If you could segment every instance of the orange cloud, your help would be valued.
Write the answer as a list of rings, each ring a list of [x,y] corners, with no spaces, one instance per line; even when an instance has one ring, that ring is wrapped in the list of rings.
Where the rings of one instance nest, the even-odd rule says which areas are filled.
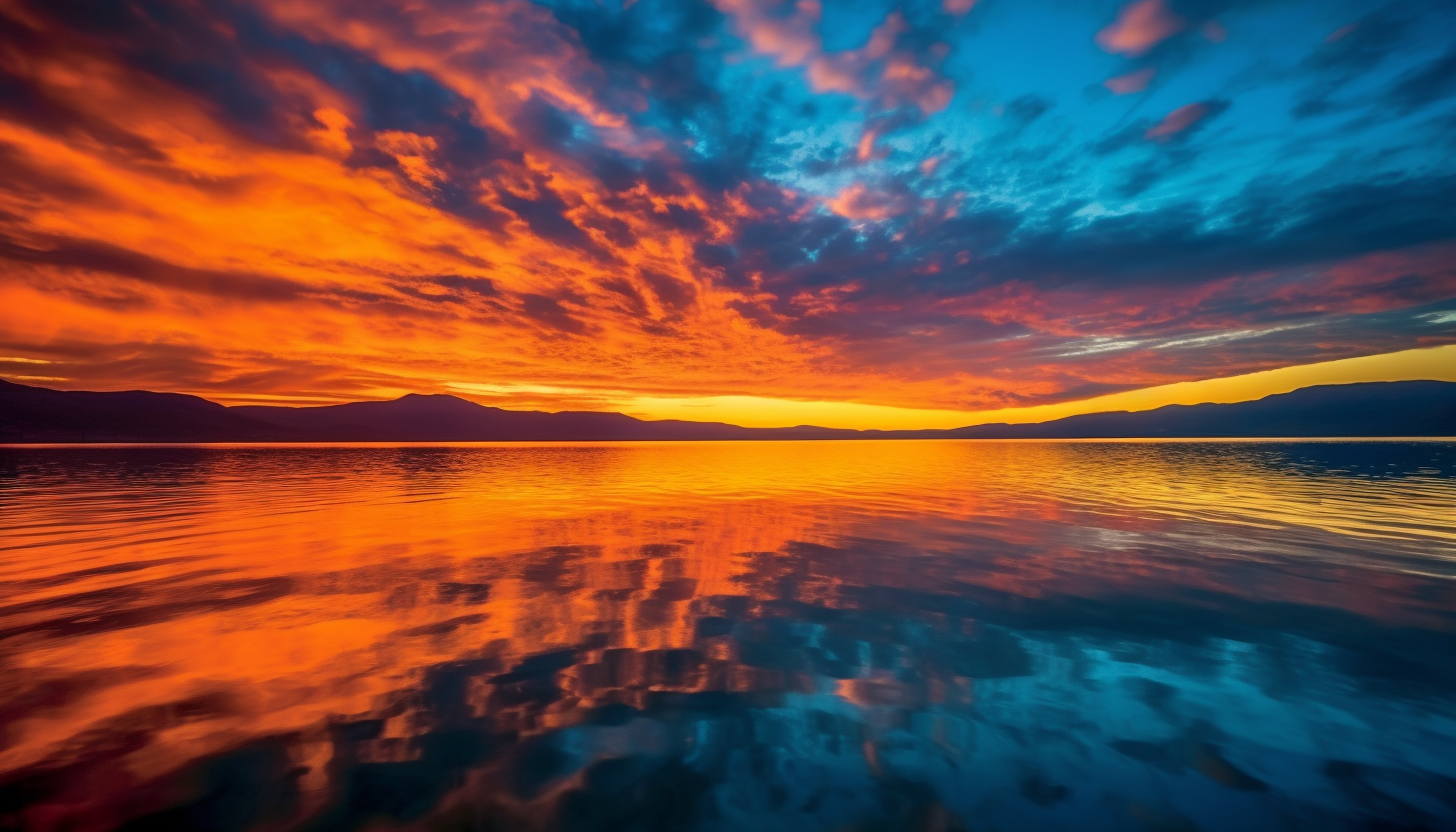
[[[896,48],[900,35],[909,29],[901,12],[891,12],[872,32],[868,42],[862,48],[826,53],[817,30],[823,13],[819,0],[800,0],[792,5],[792,13],[785,15],[776,0],[717,0],[718,7],[734,16],[738,31],[758,53],[772,56],[780,67],[803,67],[812,88],[817,92],[842,92],[864,99],[879,99],[887,108],[913,102],[925,115],[945,109],[954,93],[953,83],[922,63],[914,53]]]
[[[1168,9],[1162,0],[1136,0],[1123,7],[1115,21],[1096,34],[1096,42],[1106,51],[1136,57],[1143,54],[1167,38],[1183,30],[1187,25],[1186,21]]]
[[[826,206],[835,213],[853,220],[882,220],[914,210],[920,201],[907,193],[896,192],[894,193],[867,188],[863,183],[856,182],[841,191],[832,198],[826,201]]]
[[[1156,68],[1152,66],[1106,80],[1103,85],[1116,94],[1121,95],[1141,92],[1147,87],[1156,73]]]
[[[655,193],[645,186],[610,195],[568,156],[518,139],[521,108],[539,92],[610,133],[621,119],[578,93],[564,74],[583,70],[565,38],[530,60],[502,61],[487,79],[468,72],[475,45],[513,41],[501,27],[530,10],[498,5],[450,23],[422,18],[415,27],[373,29],[365,5],[280,4],[276,11],[319,38],[353,42],[404,69],[423,69],[454,80],[475,101],[481,125],[508,130],[519,149],[487,170],[474,206],[499,220],[492,229],[434,205],[414,188],[438,189],[445,178],[438,137],[405,131],[360,132],[345,100],[316,100],[298,129],[308,143],[294,148],[269,147],[243,139],[182,96],[170,95],[125,67],[82,52],[55,52],[31,67],[46,92],[102,122],[119,121],[167,160],[138,166],[85,142],[71,142],[15,124],[0,123],[0,137],[18,166],[50,183],[50,192],[0,191],[10,253],[0,330],[43,351],[74,344],[109,361],[156,360],[173,368],[153,381],[154,386],[243,395],[255,390],[327,397],[392,394],[476,379],[484,366],[492,379],[555,379],[674,392],[682,389],[681,361],[703,368],[698,378],[727,393],[766,376],[796,377],[817,351],[742,320],[727,302],[738,293],[715,286],[692,258],[695,244],[727,235],[730,222],[751,212],[744,202],[701,194],[687,178],[676,178],[676,193]],[[391,159],[397,171],[345,162],[362,141]],[[84,374],[68,378],[72,386],[137,386],[137,375],[118,380]],[[544,202],[559,204],[558,235],[532,209]],[[79,68],[93,79],[86,88],[47,80]],[[702,219],[686,233],[667,220],[677,212]],[[625,152],[650,153],[652,145],[623,136]],[[284,364],[289,373],[260,372]]]
[[[409,179],[425,187],[431,187],[445,175],[430,164],[430,157],[439,149],[435,138],[402,131],[384,131],[376,135],[376,143],[383,150],[393,156]]]
[[[1144,134],[1144,138],[1151,140],[1165,140],[1189,128],[1205,117],[1209,113],[1209,108],[1206,104],[1199,102],[1183,106],[1172,111],[1157,124],[1147,130]]]

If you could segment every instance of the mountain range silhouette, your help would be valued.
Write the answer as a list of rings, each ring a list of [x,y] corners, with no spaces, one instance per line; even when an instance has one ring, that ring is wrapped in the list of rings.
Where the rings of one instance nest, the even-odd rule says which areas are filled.
[[[1091,413],[1035,424],[988,424],[944,430],[855,430],[817,427],[751,428],[722,423],[639,419],[619,413],[515,411],[481,405],[454,396],[409,394],[393,400],[306,407],[248,405],[227,407],[196,396],[175,393],[62,391],[0,380],[0,443],[157,442],[391,442],[866,439],[964,438],[971,439],[1273,437],[1379,437],[1456,436],[1456,383],[1436,381],[1378,382],[1317,386],[1234,404],[1171,405],[1148,411]]]

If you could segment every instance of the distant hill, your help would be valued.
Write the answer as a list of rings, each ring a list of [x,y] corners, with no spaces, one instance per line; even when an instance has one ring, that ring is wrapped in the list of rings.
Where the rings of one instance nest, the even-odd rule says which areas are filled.
[[[960,438],[1082,438],[1311,437],[1456,436],[1456,383],[1436,381],[1405,381],[1316,386],[1246,402],[1225,404],[1171,405],[1143,412],[1113,412],[1079,415],[1044,423],[1020,425],[992,424],[950,430],[948,435]]]
[[[291,432],[247,418],[222,405],[191,395],[139,391],[111,392],[60,391],[0,381],[0,442],[166,442],[287,441],[299,439]]]
[[[617,413],[513,411],[479,405],[453,396],[410,394],[394,400],[313,407],[247,406],[226,407],[195,396],[174,393],[61,391],[0,381],[0,443],[137,442],[260,442],[371,441],[391,442],[680,440],[856,438],[858,431],[810,427],[774,429],[747,428],[726,424],[671,420],[647,421]]]
[[[452,441],[705,440],[773,438],[852,438],[857,432],[812,427],[777,429],[755,429],[720,423],[672,420],[648,421],[613,412],[568,412],[514,411],[480,405],[454,396],[410,394],[391,401],[363,402],[316,407],[238,406],[229,410],[254,420],[303,434],[328,437],[331,441],[401,441],[446,442]]]
[[[947,430],[861,431],[804,426],[789,428],[748,428],[721,423],[643,420],[617,413],[514,411],[484,406],[448,395],[408,395],[395,400],[314,407],[245,406],[227,407],[190,395],[138,391],[116,392],[61,391],[0,381],[0,442],[276,442],[331,441],[430,442],[477,441],[734,440],[936,438],[1042,438],[1428,436],[1456,436],[1456,383],[1429,381],[1389,382],[1312,387],[1255,401],[1232,404],[1173,405],[1149,411],[1097,413],[1028,425],[993,424]]]

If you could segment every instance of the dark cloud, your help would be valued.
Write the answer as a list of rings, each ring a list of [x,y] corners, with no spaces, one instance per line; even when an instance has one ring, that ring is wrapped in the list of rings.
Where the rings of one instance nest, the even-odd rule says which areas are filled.
[[[1389,104],[1399,112],[1406,113],[1420,109],[1436,102],[1449,99],[1456,94],[1456,47],[1452,47],[1443,54],[1419,68],[1406,73],[1396,81],[1388,95]]]
[[[680,309],[689,305],[696,299],[697,289],[692,285],[649,269],[642,271],[641,276],[663,305],[673,309]]]
[[[1053,106],[1053,102],[1046,98],[1035,95],[1029,94],[1018,97],[1005,105],[1004,115],[1010,123],[1018,127],[1024,126],[1034,121],[1043,115]]]
[[[970,356],[995,343],[1004,365],[1045,362],[1051,355],[1067,366],[1100,367],[1116,356],[1093,350],[1074,358],[1076,339],[1039,337],[1020,324],[985,319],[963,305],[954,315],[937,310],[940,303],[964,297],[989,297],[983,315],[1005,316],[1000,287],[1016,287],[1030,303],[1040,296],[1070,319],[1104,320],[1124,337],[1174,340],[1189,329],[1283,327],[1273,335],[1247,334],[1224,343],[1193,342],[1181,349],[1142,351],[1145,369],[1197,367],[1197,374],[1216,375],[1229,365],[1259,368],[1398,349],[1420,331],[1444,343],[1454,336],[1435,313],[1424,319],[1413,313],[1456,292],[1456,269],[1442,267],[1435,251],[1405,272],[1352,271],[1340,284],[1320,276],[1325,265],[1387,251],[1410,250],[1456,238],[1456,220],[1443,207],[1456,198],[1456,177],[1411,177],[1313,187],[1302,181],[1267,181],[1210,210],[1194,202],[1139,213],[1079,221],[1062,216],[1039,223],[1012,211],[976,210],[948,220],[917,219],[893,235],[836,233],[831,222],[810,242],[799,225],[761,223],[753,234],[767,242],[779,230],[779,246],[738,241],[740,269],[761,272],[774,300],[736,306],[751,321],[797,335],[836,342],[846,360],[932,368],[956,355]],[[1162,311],[1176,297],[1195,297],[1199,286],[1222,283],[1242,274],[1250,281],[1183,306],[1176,314]],[[809,314],[794,298],[834,297],[832,314]],[[1131,316],[1115,299],[1136,296],[1149,317]],[[1084,310],[1047,292],[1100,299]],[[1390,311],[1333,316],[1331,309],[1361,310],[1374,304]],[[1027,404],[1048,399],[1033,396],[1003,405]]]
[[[627,279],[620,277],[611,277],[599,281],[599,285],[611,292],[618,295],[627,311],[634,316],[639,318],[646,317],[648,313],[646,302],[636,287]]]
[[[415,283],[391,283],[391,289],[414,298],[435,303],[478,303],[485,300],[492,308],[505,308],[494,301],[500,294],[493,282],[487,278],[457,275],[442,275],[423,279]]]
[[[573,120],[563,111],[537,96],[532,96],[516,115],[515,124],[520,131],[534,146],[552,150],[563,150],[573,137],[574,127]]]
[[[26,15],[49,23],[66,36],[43,41],[31,35],[15,42],[58,48],[108,51],[122,59],[127,66],[185,92],[242,135],[269,144],[297,146],[300,138],[292,128],[293,118],[300,114],[302,101],[274,84],[259,68],[284,55],[281,48],[287,38],[273,33],[252,10],[229,4],[206,6],[149,0],[120,4],[99,0],[78,0],[61,4],[27,3]]]
[[[0,258],[14,263],[105,274],[136,281],[150,286],[226,298],[271,302],[298,300],[311,291],[305,286],[283,278],[246,272],[228,272],[179,266],[157,258],[100,241],[54,236],[24,242],[0,236]]]
[[[442,275],[430,279],[429,282],[441,287],[454,290],[464,294],[472,294],[484,297],[496,297],[499,293],[493,282],[489,278],[457,275]]]
[[[731,266],[737,261],[737,255],[732,247],[704,242],[695,244],[694,255],[698,262],[711,268],[721,268]]]
[[[46,367],[48,372],[62,374],[82,389],[116,389],[120,386],[143,389],[162,386],[192,390],[216,389],[213,383],[234,373],[228,362],[204,346],[190,343],[171,343],[159,340],[145,342],[139,341],[96,342],[66,339],[50,343],[38,348],[33,345],[24,351],[52,361]],[[305,389],[327,373],[320,365],[308,383],[298,385],[295,389]],[[5,344],[9,351],[18,345]]]
[[[528,318],[549,328],[560,332],[574,335],[586,332],[586,324],[571,314],[558,300],[534,293],[522,293],[520,297],[522,305],[522,311]]]
[[[32,80],[9,70],[0,63],[0,120],[28,126],[40,132],[93,142],[125,158],[140,163],[166,161],[166,155],[145,139],[108,121],[82,111],[49,95]],[[20,42],[31,35],[4,17],[0,17],[0,41]]]
[[[599,246],[578,226],[566,214],[568,207],[561,195],[551,189],[542,178],[537,177],[534,185],[535,195],[531,197],[519,195],[508,190],[500,192],[497,196],[501,204],[526,223],[534,234],[563,246],[592,254],[605,259],[610,259],[610,254]]]
[[[1227,275],[1330,261],[1376,251],[1393,250],[1456,237],[1456,216],[1444,208],[1456,198],[1456,175],[1392,177],[1382,181],[1345,183],[1306,189],[1281,180],[1257,184],[1211,213],[1194,204],[1173,205],[1156,211],[1097,219],[1074,228],[1028,230],[1007,246],[967,267],[985,279],[1121,282],[1157,281],[1175,273],[1184,282],[1206,281]]]
[[[1326,114],[1338,108],[1333,99],[1350,84],[1370,73],[1397,53],[1403,44],[1413,21],[1403,8],[1394,4],[1382,8],[1334,32],[1304,60],[1302,70],[1312,77],[1293,113],[1296,117],[1304,118]]]
[[[561,3],[552,9],[558,20],[573,28],[595,63],[605,68],[613,77],[612,88],[649,90],[662,116],[679,125],[703,116],[703,108],[716,110],[722,100],[716,84],[716,62],[708,51],[684,47],[723,27],[722,15],[711,4],[697,0],[642,0],[618,9],[595,3]]]
[[[84,182],[66,172],[50,169],[41,169],[29,163],[29,159],[15,146],[0,140],[0,169],[5,170],[4,189],[18,199],[28,203],[39,203],[49,199],[63,200],[69,204],[95,204],[108,202],[108,197],[95,187],[94,183]],[[0,211],[0,220],[12,225],[22,222],[27,217],[10,212]]]

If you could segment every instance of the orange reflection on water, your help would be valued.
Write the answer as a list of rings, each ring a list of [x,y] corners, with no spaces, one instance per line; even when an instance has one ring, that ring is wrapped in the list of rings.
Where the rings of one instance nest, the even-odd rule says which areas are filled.
[[[728,637],[726,621],[751,630],[773,609],[836,611],[903,602],[964,638],[982,637],[962,612],[924,612],[939,599],[1010,616],[1035,600],[1133,598],[1246,616],[1258,605],[1301,604],[1398,626],[1446,629],[1455,600],[1447,580],[1433,591],[1428,575],[1449,576],[1456,553],[1456,486],[1419,460],[1452,451],[1434,443],[1391,443],[1366,463],[1339,444],[1169,443],[784,442],[380,447],[228,447],[5,450],[0,578],[11,589],[0,614],[5,720],[0,772],[45,773],[51,790],[24,815],[33,828],[99,829],[181,798],[166,789],[133,790],[174,776],[183,765],[263,737],[287,736],[305,817],[331,799],[332,727],[348,720],[382,719],[378,734],[351,747],[366,763],[405,762],[420,754],[418,690],[434,668],[483,663],[462,695],[476,717],[513,736],[562,730],[613,706],[645,711],[649,700],[672,692],[775,696],[829,690],[856,707],[917,707],[975,701],[975,668],[926,670],[924,683],[909,687],[866,667],[847,670],[826,689],[805,668],[771,658],[774,638]],[[541,674],[516,669],[568,654],[547,670],[554,699],[536,696]]]

